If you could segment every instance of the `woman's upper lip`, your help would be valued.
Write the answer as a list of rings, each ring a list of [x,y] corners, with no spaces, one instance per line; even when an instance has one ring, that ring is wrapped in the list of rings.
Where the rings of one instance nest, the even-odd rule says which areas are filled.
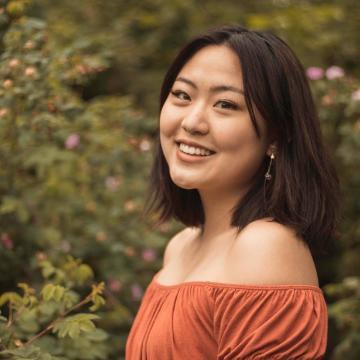
[[[206,146],[190,140],[183,139],[179,138],[181,139],[175,139],[176,143],[183,143],[189,146],[200,147],[198,148],[203,148],[212,152],[213,153],[215,153],[215,151]]]

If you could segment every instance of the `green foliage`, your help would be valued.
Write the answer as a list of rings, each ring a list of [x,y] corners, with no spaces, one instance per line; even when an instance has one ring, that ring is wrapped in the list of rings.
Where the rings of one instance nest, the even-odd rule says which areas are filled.
[[[331,298],[338,300],[329,306],[329,317],[334,320],[340,333],[338,337],[342,340],[337,345],[333,354],[332,359],[336,360],[347,359],[357,359],[360,355],[360,277],[347,277],[337,284],[329,284],[324,287],[325,291]]]
[[[288,41],[306,67],[317,66],[325,71],[335,64],[346,72],[342,76],[331,78],[325,74],[310,83],[320,112],[321,123],[326,142],[340,174],[344,200],[339,242],[331,255],[317,264],[321,284],[327,284],[326,289],[340,289],[341,295],[329,294],[330,335],[329,342],[335,358],[357,359],[359,346],[356,322],[356,292],[348,289],[347,280],[356,278],[360,272],[357,256],[360,228],[356,217],[359,212],[359,181],[360,111],[358,69],[355,64],[360,55],[356,37],[359,32],[357,1],[271,1],[241,2],[233,0],[183,1],[149,0],[136,3],[90,0],[80,2],[43,0],[0,0],[0,286],[1,290],[0,345],[2,358],[27,359],[118,359],[124,348],[127,334],[150,276],[161,266],[161,254],[166,241],[180,226],[175,221],[154,230],[151,219],[141,219],[157,123],[159,88],[166,69],[179,47],[193,35],[212,26],[233,22],[274,31]],[[50,328],[30,344],[29,340],[52,324]],[[88,294],[83,287],[91,281],[95,282]],[[82,305],[88,305],[89,313],[83,313]],[[107,331],[92,327],[97,323]],[[95,311],[100,318],[92,318]]]
[[[100,318],[93,314],[76,314],[76,315],[68,317],[59,321],[54,325],[53,330],[54,333],[58,333],[58,336],[61,338],[68,336],[73,339],[78,339],[82,332],[91,332],[96,328],[92,320]]]
[[[82,298],[76,287],[82,287],[92,279],[92,271],[90,267],[79,260],[68,256],[59,266],[55,266],[49,261],[41,261],[39,265],[42,269],[45,282],[37,291],[25,283],[19,283],[18,287],[23,291],[22,295],[15,292],[6,292],[0,295],[0,307],[8,306],[8,317],[0,317],[0,358],[17,359],[106,359],[107,347],[102,345],[108,336],[103,330],[96,328],[94,321],[100,319],[98,315],[90,313],[79,313],[73,314],[73,312],[84,306],[89,304],[91,312],[96,310],[106,302],[103,297],[104,283],[93,284],[90,293]],[[88,354],[88,349],[94,346],[101,346],[102,354],[97,353]],[[59,340],[56,347],[53,346],[54,336],[50,335],[54,333]],[[79,348],[79,343],[75,343],[81,338],[84,346]],[[43,270],[52,268],[51,274]],[[59,341],[69,337],[71,341]],[[88,355],[79,355],[80,350]],[[74,273],[76,278],[77,282],[73,281]],[[76,357],[72,357],[71,353],[75,353]],[[81,275],[85,270],[86,276]],[[62,277],[56,277],[60,273]]]
[[[109,60],[107,54],[94,52],[91,41],[81,41],[63,48],[54,43],[45,21],[23,16],[12,21],[3,37],[3,50],[0,56],[0,228],[0,288],[12,290],[17,282],[40,289],[40,295],[31,294],[28,286],[26,301],[38,310],[28,307],[17,324],[21,339],[41,330],[44,324],[61,312],[68,311],[84,300],[74,288],[95,277],[100,280],[86,299],[90,311],[97,312],[105,304],[101,319],[111,336],[102,339],[103,334],[82,331],[92,325],[86,322],[76,328],[76,322],[64,322],[55,337],[43,336],[33,345],[42,349],[54,349],[54,356],[64,356],[68,359],[99,359],[109,356],[109,347],[118,356],[118,342],[124,348],[126,328],[131,324],[133,312],[141,298],[142,288],[125,270],[134,262],[136,253],[146,249],[156,261],[156,252],[144,243],[146,225],[138,226],[146,178],[140,175],[149,164],[151,143],[149,135],[154,129],[155,119],[145,119],[141,111],[133,110],[131,97],[115,96],[99,97],[86,103],[75,90],[77,86],[84,86],[95,76],[105,70]],[[13,311],[22,306],[18,294],[9,290],[1,299],[5,305],[10,302]],[[75,344],[59,334],[76,334],[79,328],[82,334]],[[155,247],[163,246],[162,238],[154,233]],[[84,258],[89,265],[83,264],[75,258]],[[38,263],[45,283],[36,269]],[[148,274],[144,273],[142,283],[146,283]],[[114,296],[123,291],[121,300]],[[53,265],[66,258],[60,266]],[[39,317],[39,322],[33,320],[35,315]],[[109,300],[106,305],[103,293]],[[145,265],[150,260],[142,260]],[[71,253],[75,257],[67,257]]]
[[[333,256],[338,262],[336,267],[329,268],[329,262],[324,264],[323,271],[337,270],[337,278],[342,279],[336,283],[333,279],[323,288],[328,296],[330,325],[334,326],[330,333],[330,342],[334,347],[331,359],[337,360],[345,359],[357,359],[360,354],[360,345],[359,330],[360,290],[358,253],[360,233],[358,218],[360,193],[359,182],[360,178],[357,170],[360,159],[360,84],[358,80],[349,74],[342,75],[340,70],[339,76],[332,79],[321,78],[313,81],[313,91],[317,101],[322,124],[322,130],[328,142],[330,151],[340,176],[343,195],[342,216],[340,227],[341,243],[335,245],[338,252]],[[333,333],[337,334],[335,340],[331,337]]]

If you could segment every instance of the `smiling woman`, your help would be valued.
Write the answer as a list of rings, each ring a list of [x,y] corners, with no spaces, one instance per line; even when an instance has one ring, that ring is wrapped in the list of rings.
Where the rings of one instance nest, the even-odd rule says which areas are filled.
[[[186,63],[175,80],[171,91],[162,108],[160,118],[160,136],[161,146],[169,168],[170,176],[173,182],[183,189],[198,189],[203,202],[215,201],[213,193],[216,188],[216,196],[220,195],[232,202],[242,197],[252,183],[252,177],[263,161],[265,150],[269,147],[266,126],[264,120],[259,117],[258,122],[262,135],[259,140],[253,127],[249,113],[246,109],[245,100],[241,93],[243,85],[241,66],[238,57],[235,52],[225,45],[211,45],[201,49]],[[200,156],[188,155],[182,156],[177,144],[177,139],[184,144],[192,142],[199,148],[213,149],[214,154],[205,158]],[[198,160],[195,166],[190,164],[194,164],[194,160]],[[218,214],[212,215],[217,218]]]
[[[178,54],[165,76],[160,95],[160,117],[155,158],[151,174],[147,212],[160,211],[158,224],[174,217],[187,227],[169,241],[165,251],[163,268],[158,272],[147,289],[127,340],[125,359],[320,359],[325,355],[327,338],[327,308],[318,280],[313,257],[335,239],[338,217],[339,185],[336,173],[323,144],[318,117],[303,67],[290,48],[273,33],[254,31],[235,25],[215,29],[190,41]]]

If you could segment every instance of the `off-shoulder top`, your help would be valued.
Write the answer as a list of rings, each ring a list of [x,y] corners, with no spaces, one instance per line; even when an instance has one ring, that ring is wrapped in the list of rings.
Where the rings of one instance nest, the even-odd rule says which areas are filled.
[[[311,285],[248,285],[230,284],[205,281],[194,281],[173,285],[161,285],[156,279],[161,269],[153,278],[146,290],[126,341],[126,360],[222,360],[239,359],[243,360],[272,359],[290,360],[295,359],[307,360],[322,359],[326,350],[328,325],[327,308],[321,288]]]

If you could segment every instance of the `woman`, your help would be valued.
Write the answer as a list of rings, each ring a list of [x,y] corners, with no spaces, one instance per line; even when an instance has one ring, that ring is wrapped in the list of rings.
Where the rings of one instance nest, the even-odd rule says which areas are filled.
[[[339,183],[323,144],[317,114],[303,67],[289,47],[279,37],[267,32],[253,31],[234,25],[215,29],[190,41],[179,53],[167,72],[161,89],[159,134],[149,190],[153,196],[149,209],[161,210],[160,223],[174,217],[187,227],[171,239],[165,250],[163,267],[155,276],[146,291],[126,343],[126,360],[143,359],[321,359],[326,351],[327,333],[327,308],[318,280],[313,256],[324,251],[325,247],[336,235]]]

